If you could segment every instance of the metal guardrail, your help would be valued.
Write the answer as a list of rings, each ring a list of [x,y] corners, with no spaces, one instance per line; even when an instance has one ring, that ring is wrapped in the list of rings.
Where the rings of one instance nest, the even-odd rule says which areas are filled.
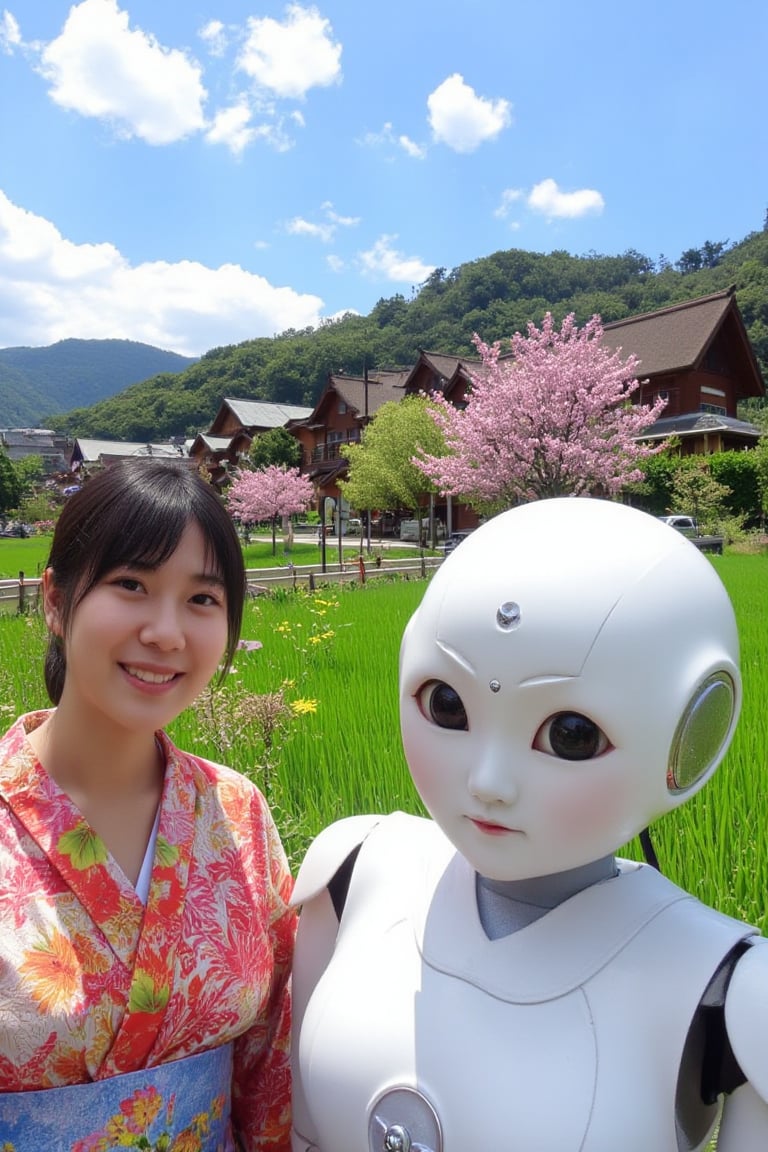
[[[41,578],[28,578],[21,572],[18,579],[0,579],[0,610],[6,610],[11,609],[21,613],[37,607],[39,602]]]
[[[362,570],[360,559],[346,560],[341,564],[328,562],[324,573],[320,564],[296,566],[291,565],[275,568],[246,570],[249,594],[256,597],[277,587],[292,588],[304,587],[311,589],[324,585],[352,582],[363,582],[389,576],[404,576],[408,578],[423,578],[435,571],[442,562],[442,557],[416,557],[412,559],[382,560],[379,564],[373,558],[362,556]]]

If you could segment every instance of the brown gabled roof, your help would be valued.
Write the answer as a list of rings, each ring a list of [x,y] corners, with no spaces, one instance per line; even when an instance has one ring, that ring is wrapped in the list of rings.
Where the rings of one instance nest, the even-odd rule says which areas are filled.
[[[386,380],[370,377],[367,382],[367,401],[366,397],[366,380],[361,377],[351,377],[344,375],[331,375],[330,384],[344,401],[361,416],[367,415],[372,416],[386,401],[402,399],[403,390],[401,383],[393,384]]]
[[[420,355],[434,370],[438,374],[446,380],[450,380],[456,371],[468,364],[473,364],[479,361],[458,356],[439,354],[420,349]]]
[[[744,328],[733,295],[733,287],[724,291],[604,325],[604,343],[613,348],[621,348],[624,357],[633,354],[641,361],[639,372],[646,376],[692,368],[698,365],[727,315],[732,311]]]
[[[368,377],[366,398],[366,381],[364,377],[355,377],[342,374],[329,374],[326,385],[310,415],[305,419],[291,422],[291,427],[301,424],[310,427],[324,424],[320,417],[328,402],[329,393],[336,393],[358,417],[371,416],[385,403],[391,400],[398,401],[403,398],[402,372],[383,372]]]
[[[467,374],[468,370],[476,368],[481,361],[473,359],[439,353],[434,353],[419,349],[419,356],[414,366],[406,375],[404,386],[407,389],[425,364],[437,376],[440,383],[441,391],[445,389],[459,372]]]
[[[407,369],[385,370],[375,372],[369,379],[374,379],[379,382],[387,384],[393,387],[403,388],[411,372],[411,368]]]

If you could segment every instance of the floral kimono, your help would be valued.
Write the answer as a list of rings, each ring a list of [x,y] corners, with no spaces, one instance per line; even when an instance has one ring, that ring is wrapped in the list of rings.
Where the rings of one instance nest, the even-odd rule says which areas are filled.
[[[280,841],[262,795],[244,776],[176,749],[163,732],[157,735],[167,764],[147,907],[73,803],[44,771],[25,737],[49,715],[45,711],[21,717],[0,741],[0,1149],[45,1148],[89,1152],[128,1146],[192,1152],[240,1147],[250,1152],[289,1150],[289,970],[295,922],[287,903],[292,885]],[[93,1115],[79,1105],[97,1094],[92,1086],[106,1082],[109,1096]]]

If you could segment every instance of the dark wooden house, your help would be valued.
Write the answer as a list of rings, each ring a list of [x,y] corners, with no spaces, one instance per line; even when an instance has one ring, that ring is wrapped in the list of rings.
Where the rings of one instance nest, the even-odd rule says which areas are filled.
[[[638,377],[641,381],[637,402],[652,403],[660,396],[666,400],[665,411],[643,439],[656,440],[677,436],[682,454],[703,454],[755,446],[760,435],[758,428],[737,418],[737,405],[742,399],[765,396],[765,385],[732,290],[725,291],[681,303],[604,326],[604,342],[612,348],[620,348],[624,355],[635,354],[639,359]]]

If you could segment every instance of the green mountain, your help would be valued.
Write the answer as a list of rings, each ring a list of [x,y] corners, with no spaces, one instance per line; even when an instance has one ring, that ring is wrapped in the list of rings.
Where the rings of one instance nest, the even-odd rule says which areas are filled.
[[[89,406],[121,391],[130,385],[161,373],[178,373],[195,363],[194,359],[129,340],[90,340],[68,339],[47,347],[16,347],[0,349],[0,427],[39,427],[51,414],[75,407]]]
[[[598,312],[606,323],[735,286],[736,296],[764,375],[768,374],[768,229],[734,244],[706,242],[701,249],[686,250],[674,265],[663,258],[655,262],[633,250],[618,256],[574,256],[562,250],[544,254],[515,249],[501,251],[450,270],[436,269],[410,301],[399,295],[379,300],[368,316],[349,315],[315,329],[289,330],[274,338],[262,338],[212,350],[182,373],[157,375],[93,405],[50,419],[51,426],[73,435],[139,440],[195,434],[209,426],[225,396],[314,406],[330,371],[361,375],[366,365],[370,370],[412,366],[420,349],[459,355],[474,355],[473,333],[489,343],[525,329],[529,321],[539,324],[548,310],[559,320],[572,311],[580,324]]]

